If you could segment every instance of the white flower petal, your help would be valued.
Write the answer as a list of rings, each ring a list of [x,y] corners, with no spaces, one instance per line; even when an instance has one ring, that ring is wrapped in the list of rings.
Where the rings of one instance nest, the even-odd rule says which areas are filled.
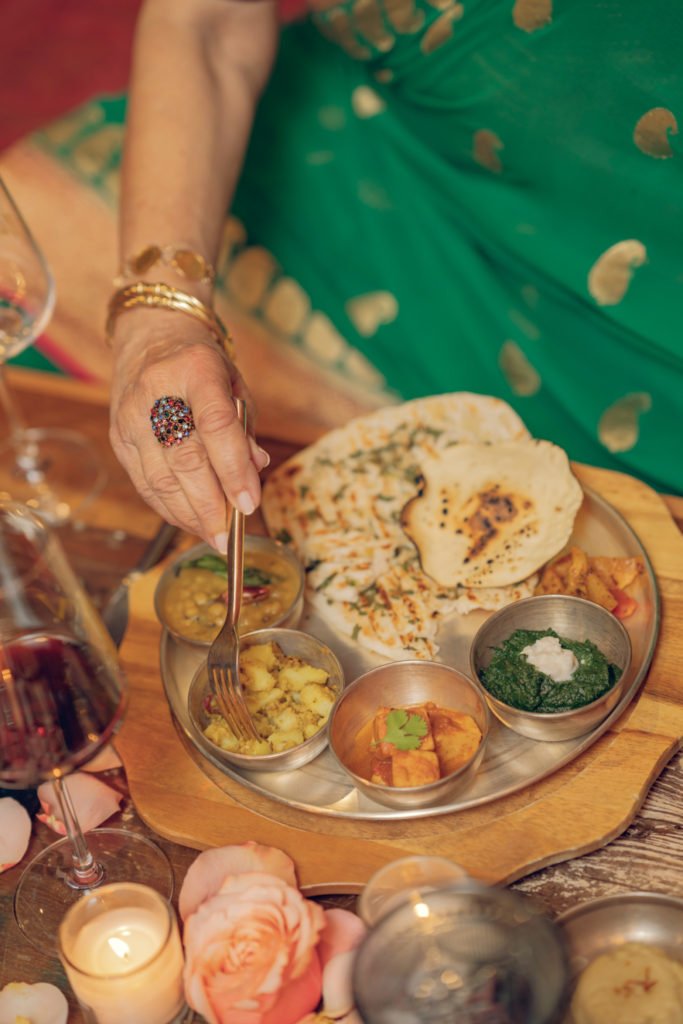
[[[62,992],[56,986],[46,983],[39,983],[31,985],[21,982],[13,982],[6,985],[0,992],[0,1024],[15,1024],[17,1017],[23,1017],[33,1024],[66,1024],[68,1013],[68,1003]]]
[[[0,873],[12,867],[21,860],[28,846],[31,832],[31,819],[24,807],[12,797],[0,798]]]
[[[118,809],[123,796],[91,775],[75,772],[63,781],[71,798],[81,830],[85,832],[95,828],[114,814]],[[55,791],[52,783],[43,783],[37,790],[38,797],[43,808],[43,813],[38,815],[38,819],[60,834],[65,835],[65,829]]]

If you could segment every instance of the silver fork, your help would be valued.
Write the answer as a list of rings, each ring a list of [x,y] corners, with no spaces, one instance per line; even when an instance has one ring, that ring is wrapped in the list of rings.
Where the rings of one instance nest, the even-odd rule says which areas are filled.
[[[240,612],[243,586],[244,516],[237,508],[233,508],[228,527],[226,608],[226,620],[208,651],[207,666],[209,686],[221,713],[237,739],[243,740],[259,738],[246,705],[239,677],[239,641],[237,627]],[[239,419],[246,433],[247,427],[246,405],[241,399],[234,399]]]

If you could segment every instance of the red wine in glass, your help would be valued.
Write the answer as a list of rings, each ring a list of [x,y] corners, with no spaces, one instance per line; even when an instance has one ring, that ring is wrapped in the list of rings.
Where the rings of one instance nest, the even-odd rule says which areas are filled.
[[[0,782],[7,786],[28,787],[86,763],[110,738],[123,710],[123,696],[112,687],[107,667],[95,649],[65,634],[33,632],[17,636],[0,644]]]
[[[172,894],[173,878],[168,858],[157,845],[138,833],[118,828],[97,828],[83,835],[69,791],[68,773],[86,764],[111,740],[124,714],[127,690],[114,645],[67,560],[57,540],[41,519],[24,505],[0,502],[0,786],[18,790],[51,780],[67,836],[48,845],[33,858],[20,877],[14,899],[15,918],[25,935],[38,949],[56,951],[56,934],[64,913],[80,894],[104,882],[129,881],[152,885],[167,898]],[[40,826],[33,835],[37,841],[45,831]]]

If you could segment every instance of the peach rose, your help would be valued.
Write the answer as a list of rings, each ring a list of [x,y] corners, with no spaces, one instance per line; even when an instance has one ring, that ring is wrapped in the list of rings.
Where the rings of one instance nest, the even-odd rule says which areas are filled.
[[[212,881],[207,887],[209,895],[197,905],[195,895],[181,894],[181,907],[192,910],[186,918],[184,936],[186,959],[184,978],[186,998],[190,1006],[212,1024],[295,1024],[318,1005],[322,989],[321,966],[316,947],[326,921],[322,908],[305,898],[290,881],[294,876],[291,860],[279,852],[253,844],[200,854],[211,869]],[[201,865],[192,872],[190,884],[193,889],[201,874]],[[216,892],[218,862],[224,872],[222,883]],[[264,871],[263,865],[276,870],[277,874]]]

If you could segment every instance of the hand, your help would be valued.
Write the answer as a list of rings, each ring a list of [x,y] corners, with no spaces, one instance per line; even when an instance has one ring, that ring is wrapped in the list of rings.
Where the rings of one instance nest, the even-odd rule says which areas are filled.
[[[227,546],[225,499],[248,515],[259,505],[261,493],[258,472],[268,464],[269,458],[251,436],[245,437],[230,396],[246,400],[251,425],[254,421],[252,399],[237,369],[201,326],[176,313],[144,310],[127,313],[118,323],[114,341],[114,367],[112,385],[110,439],[116,455],[143,499],[167,521],[199,536],[223,552]],[[196,429],[178,445],[165,447],[158,443],[150,425],[150,410],[156,399],[165,396],[180,396],[191,408]]]

